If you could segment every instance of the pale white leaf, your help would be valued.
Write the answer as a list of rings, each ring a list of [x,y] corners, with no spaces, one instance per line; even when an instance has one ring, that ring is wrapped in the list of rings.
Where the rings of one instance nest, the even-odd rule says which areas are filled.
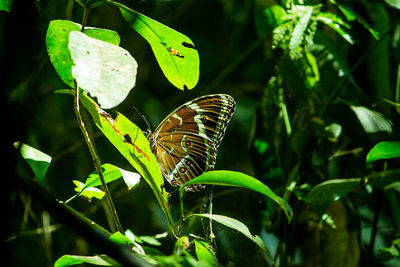
[[[98,102],[102,108],[107,109],[112,108],[120,104],[127,96],[135,84],[138,65],[136,61],[127,50],[115,45],[89,37],[83,33],[78,31],[72,31],[69,36],[69,48],[74,64],[72,68],[72,74],[80,88],[89,93],[92,97],[96,97]]]

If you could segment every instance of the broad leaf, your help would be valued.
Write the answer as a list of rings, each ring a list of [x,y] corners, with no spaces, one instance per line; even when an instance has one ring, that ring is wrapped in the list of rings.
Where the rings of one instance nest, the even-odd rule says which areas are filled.
[[[173,224],[169,208],[167,196],[163,189],[163,185],[164,181],[156,159],[151,151],[149,143],[147,139],[139,128],[119,112],[115,120],[107,113],[98,107],[98,105],[89,97],[84,94],[80,94],[80,99],[82,103],[88,111],[97,127],[101,130],[106,137],[114,146],[129,162],[140,174],[150,186],[159,204],[163,210],[167,218],[171,233],[174,234],[172,226]],[[63,91],[66,93],[71,93],[70,89],[69,91]]]
[[[193,42],[186,36],[142,14],[121,5],[120,8],[122,14],[132,28],[145,38],[150,45],[157,60],[165,76],[173,85],[182,90],[194,88],[198,81],[199,77],[199,56],[197,51],[194,47]]]
[[[101,189],[94,187],[85,187],[85,185],[79,181],[75,180],[73,180],[73,184],[74,183],[76,187],[75,186],[74,190],[79,193],[77,195],[85,197],[90,201],[94,198],[98,199],[102,199],[105,193]]]
[[[400,157],[400,142],[380,142],[371,149],[367,155],[366,160],[367,162],[371,162],[382,159],[387,159],[396,157]]]
[[[70,266],[85,263],[101,266],[115,266],[117,263],[111,258],[106,255],[90,256],[69,255],[65,255],[61,257],[54,263],[54,267],[59,267]]]
[[[386,4],[387,4],[392,7],[398,9],[400,9],[400,0],[385,0]]]
[[[140,175],[136,173],[127,171],[108,163],[101,166],[103,175],[106,183],[108,183],[122,177],[124,181],[128,187],[128,189],[130,189],[139,183],[140,179]],[[85,189],[89,187],[92,187],[101,185],[101,182],[98,174],[96,170],[90,174],[86,180],[83,188],[81,189]]]
[[[255,235],[252,234],[246,225],[239,221],[235,219],[226,216],[213,214],[191,214],[186,217],[186,219],[194,216],[208,218],[218,222],[222,224],[243,234],[244,235],[260,247],[266,255],[271,262],[275,265],[275,263],[270,253],[262,240],[259,236]]]
[[[293,215],[293,211],[289,205],[285,200],[278,196],[268,188],[268,187],[258,180],[252,177],[245,174],[239,172],[229,171],[209,171],[189,181],[183,185],[180,189],[180,195],[184,194],[183,193],[183,187],[188,185],[195,184],[210,184],[226,186],[233,186],[246,188],[255,191],[264,195],[268,197],[278,204],[284,211],[290,223],[290,221]]]
[[[206,242],[194,240],[195,245],[195,249],[196,255],[199,261],[207,263],[212,266],[219,266],[217,259],[216,260],[215,252],[210,248],[209,244],[205,243]]]
[[[388,133],[392,132],[392,123],[384,117],[384,115],[378,112],[369,109],[363,106],[354,106],[350,105],[351,109],[354,111],[366,133],[373,133],[381,131],[390,132]]]
[[[0,11],[5,11],[10,12],[13,4],[13,0],[1,0],[0,3]]]
[[[19,143],[20,142],[15,142],[14,145],[15,148],[19,149],[22,156],[30,166],[32,169],[37,179],[41,182],[42,182],[44,178],[51,161],[52,158],[48,155],[28,145]]]
[[[329,206],[333,201],[338,200],[353,190],[356,186],[360,184],[362,180],[361,178],[354,178],[352,179],[334,179],[323,182],[317,185],[310,191],[305,199],[306,202],[310,204],[313,209],[322,214]]]
[[[78,86],[93,97],[96,97],[101,107],[107,109],[112,108],[120,104],[126,98],[130,91],[134,86],[136,81],[137,67],[137,61],[131,56],[127,50],[115,45],[89,37],[83,33],[76,31],[72,31],[69,36],[69,43],[68,45],[74,65],[72,68],[72,76],[76,79]]]
[[[47,51],[51,62],[60,78],[70,87],[73,88],[74,86],[73,82],[72,69],[73,64],[70,52],[68,48],[69,36],[71,31],[81,31],[81,25],[67,20],[54,20],[50,22],[46,35],[46,41]],[[115,45],[119,45],[120,39],[118,35],[115,31],[86,27],[84,31],[86,35]]]

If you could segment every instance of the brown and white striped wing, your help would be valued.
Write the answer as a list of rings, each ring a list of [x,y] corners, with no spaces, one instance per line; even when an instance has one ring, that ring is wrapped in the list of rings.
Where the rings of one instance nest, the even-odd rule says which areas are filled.
[[[164,177],[174,186],[179,186],[205,172],[213,169],[215,164],[217,149],[224,135],[228,123],[235,109],[235,102],[231,96],[223,94],[207,95],[193,100],[183,105],[178,108],[165,118],[150,137],[150,143],[152,150],[156,157]],[[186,189],[192,191],[202,188],[202,186],[194,186]]]

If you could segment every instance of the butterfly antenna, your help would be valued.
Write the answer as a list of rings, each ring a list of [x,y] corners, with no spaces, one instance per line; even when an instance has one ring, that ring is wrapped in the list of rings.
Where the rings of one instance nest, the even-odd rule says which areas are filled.
[[[133,106],[134,109],[142,119],[143,119],[147,126],[147,130],[145,131],[141,131],[146,135],[147,139],[150,135],[151,133],[151,128],[145,116],[141,114],[139,110],[138,110],[136,106]]]

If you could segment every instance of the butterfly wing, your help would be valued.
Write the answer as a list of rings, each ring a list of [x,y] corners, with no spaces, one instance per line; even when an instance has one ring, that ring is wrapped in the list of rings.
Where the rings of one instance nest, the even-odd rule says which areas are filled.
[[[224,135],[228,123],[235,109],[235,102],[231,96],[223,94],[207,95],[193,100],[179,107],[164,119],[150,137],[150,143],[152,150],[156,157],[164,177],[174,186],[179,186],[205,172],[213,169],[215,164],[217,149]],[[188,190],[195,190],[201,188],[201,186],[188,187]]]

